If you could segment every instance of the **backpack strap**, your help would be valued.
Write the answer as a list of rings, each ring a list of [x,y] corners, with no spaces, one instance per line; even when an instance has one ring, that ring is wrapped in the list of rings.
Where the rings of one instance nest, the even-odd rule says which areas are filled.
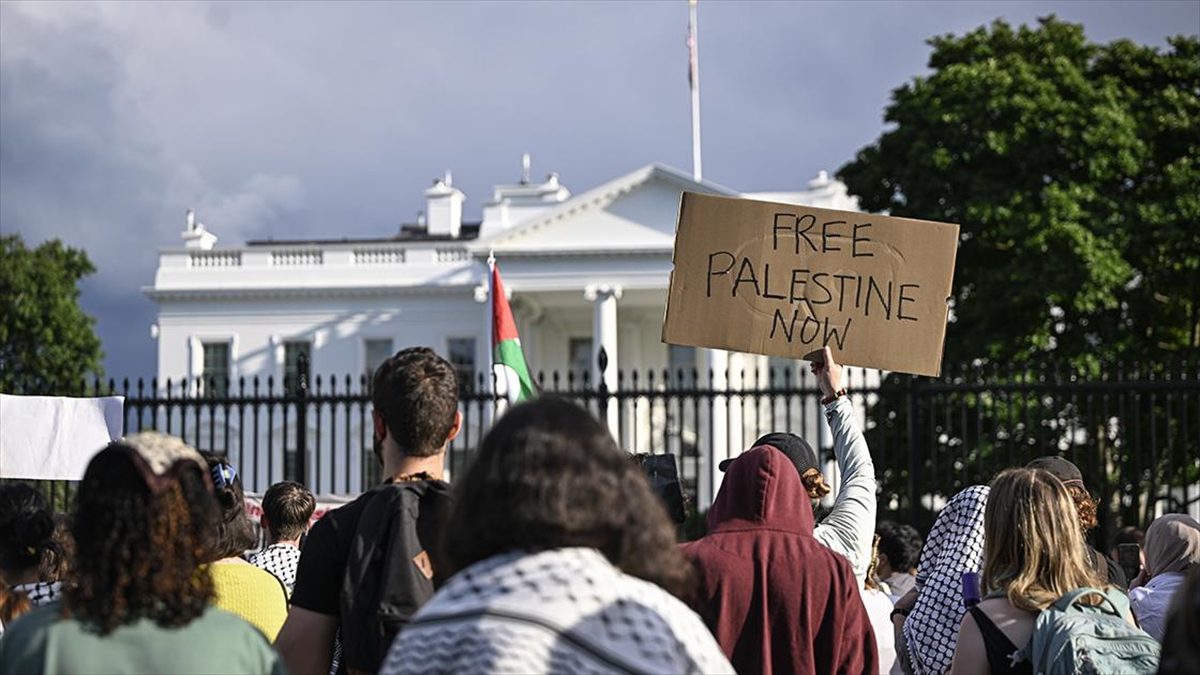
[[[1107,604],[1109,609],[1109,613],[1119,617],[1125,618],[1118,604],[1110,597],[1109,593],[1103,590],[1089,587],[1085,587],[1066,593],[1061,597],[1051,606],[1058,611],[1064,612],[1068,611],[1076,605],[1084,598],[1093,595],[1099,595],[1102,599],[1102,604]]]

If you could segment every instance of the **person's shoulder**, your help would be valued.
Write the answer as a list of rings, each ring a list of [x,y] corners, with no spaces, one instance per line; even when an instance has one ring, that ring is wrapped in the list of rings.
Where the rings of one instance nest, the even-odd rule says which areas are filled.
[[[337,529],[348,525],[352,526],[356,524],[366,506],[378,493],[379,486],[364,492],[353,500],[340,506],[328,510],[310,529],[310,537],[312,532],[320,528],[331,527]]]
[[[977,605],[980,609],[990,614],[1004,612],[1015,609],[1007,596],[1000,595],[983,598]]]
[[[260,630],[240,616],[229,611],[215,606],[210,606],[188,626],[201,638],[218,640],[228,652],[232,646],[237,646],[243,654],[274,661],[276,657],[269,641]]]
[[[206,610],[189,625],[195,626],[198,630],[212,631],[233,636],[255,636],[265,641],[261,633],[242,617],[228,610],[211,604]]]
[[[209,566],[214,581],[219,585],[228,584],[232,586],[248,587],[254,590],[271,594],[276,588],[282,589],[281,582],[271,573],[253,564],[247,563],[216,563]]]
[[[8,624],[0,635],[0,671],[16,673],[21,672],[39,672],[42,666],[44,652],[51,627],[60,619],[61,613],[60,602],[56,601],[35,608]]]
[[[16,641],[33,637],[57,621],[62,616],[61,601],[54,601],[43,605],[34,606],[31,610],[5,626],[5,631],[1,634],[7,640]]]

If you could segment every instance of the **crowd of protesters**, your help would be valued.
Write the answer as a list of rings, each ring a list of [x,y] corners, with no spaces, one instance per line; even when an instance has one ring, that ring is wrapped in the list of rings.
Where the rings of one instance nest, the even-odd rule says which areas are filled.
[[[719,467],[724,474],[700,539],[684,543],[639,464],[621,450],[604,425],[575,403],[548,396],[513,407],[496,422],[453,488],[444,479],[445,452],[462,427],[455,367],[428,348],[410,348],[391,356],[376,372],[372,390],[374,451],[386,481],[308,526],[317,502],[298,482],[278,482],[264,494],[261,522],[267,545],[259,550],[236,465],[158,432],[133,433],[101,449],[85,468],[70,517],[54,514],[38,490],[19,482],[0,486],[0,673],[535,673],[634,672],[679,673],[1200,673],[1200,523],[1185,514],[1160,515],[1144,532],[1126,528],[1107,555],[1086,543],[1098,508],[1074,463],[1045,456],[950,497],[925,538],[911,525],[877,519],[875,467],[830,351],[814,366],[840,477],[834,492],[808,442],[788,432],[771,433]]]

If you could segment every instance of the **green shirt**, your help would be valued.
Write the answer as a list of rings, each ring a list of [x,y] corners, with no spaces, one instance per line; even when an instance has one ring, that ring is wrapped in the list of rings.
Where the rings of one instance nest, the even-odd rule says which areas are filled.
[[[0,636],[0,673],[96,673],[119,674],[146,673],[284,673],[282,662],[262,634],[244,620],[212,606],[188,625],[178,628],[164,628],[147,619],[140,619],[102,636],[88,629],[79,620],[61,617],[60,603],[54,602],[34,610],[10,625]]]

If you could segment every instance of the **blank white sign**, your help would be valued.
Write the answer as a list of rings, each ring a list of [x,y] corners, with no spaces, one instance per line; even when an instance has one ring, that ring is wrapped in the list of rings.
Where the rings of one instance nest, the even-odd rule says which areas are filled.
[[[123,397],[76,398],[41,396],[17,396],[0,394],[0,478],[55,480],[80,480],[91,457],[113,440],[123,437]]]

